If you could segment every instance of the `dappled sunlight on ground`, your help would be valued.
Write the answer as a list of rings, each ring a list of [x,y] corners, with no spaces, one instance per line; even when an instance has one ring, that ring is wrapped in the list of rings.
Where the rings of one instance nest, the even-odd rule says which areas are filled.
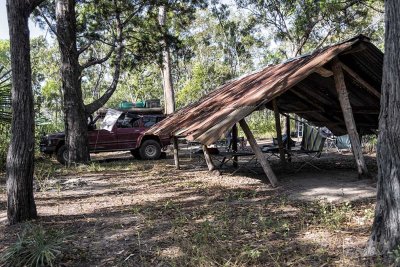
[[[323,172],[307,168],[299,172],[281,169],[278,164],[272,163],[282,184],[276,189],[261,181],[262,176],[241,172],[230,174],[235,170],[230,167],[223,169],[221,177],[207,173],[204,164],[187,158],[182,159],[182,171],[175,170],[171,159],[155,161],[137,161],[124,154],[123,159],[104,162],[96,162],[89,166],[68,170],[47,160],[38,163],[37,167],[49,170],[48,175],[43,175],[47,181],[36,181],[35,185],[42,188],[35,195],[40,219],[35,223],[42,223],[45,227],[67,230],[73,237],[67,245],[69,249],[62,257],[63,266],[279,266],[366,266],[362,253],[363,247],[367,239],[373,216],[374,198],[374,188],[371,182],[356,180],[356,170],[346,167],[340,168],[328,166]],[[1,194],[0,218],[3,222],[0,227],[0,250],[15,241],[20,226],[6,226],[4,222],[5,214],[5,194]],[[343,156],[344,161],[349,160],[349,156]]]

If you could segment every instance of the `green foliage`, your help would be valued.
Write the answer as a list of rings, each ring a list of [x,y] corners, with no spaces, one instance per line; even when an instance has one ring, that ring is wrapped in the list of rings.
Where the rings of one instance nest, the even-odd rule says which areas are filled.
[[[9,131],[11,119],[11,74],[8,69],[10,64],[9,51],[9,41],[0,40],[0,172],[4,170],[5,168],[6,159],[10,137],[10,131]]]
[[[199,62],[195,62],[192,68],[192,73],[190,78],[186,80],[185,84],[180,91],[178,91],[176,98],[177,106],[180,107],[184,106],[190,103],[194,102],[228,80],[230,76],[230,69],[228,66],[215,64],[206,65]]]
[[[268,110],[263,110],[261,111],[256,111],[251,114],[247,117],[247,121],[250,128],[256,137],[264,137],[262,138],[269,137],[276,137],[275,119],[274,116],[273,112]]]
[[[389,254],[391,254],[391,258],[392,258],[395,264],[400,264],[400,245],[399,245]]]
[[[8,149],[8,145],[10,140],[10,135],[9,126],[1,125],[0,123],[0,172],[5,171],[7,153]]]
[[[26,224],[24,227],[22,232],[15,244],[14,244],[9,247],[2,253],[0,262],[6,266],[14,267],[31,266],[39,267],[46,266],[54,266],[57,259],[61,254],[66,238],[64,231],[48,230],[44,229],[41,225]]]
[[[351,204],[346,202],[346,203],[337,204],[324,202],[325,201],[321,201],[306,205],[302,207],[302,214],[313,214],[313,224],[319,224],[324,227],[335,230],[339,229],[344,226],[345,223],[350,221],[353,214],[353,209]]]
[[[362,140],[362,145],[365,151],[369,153],[371,153],[376,152],[377,144],[377,136],[375,135],[365,135],[364,137],[363,135],[361,142]]]
[[[236,0],[237,5],[242,9],[247,11],[261,27],[265,28],[264,32],[269,32],[272,39],[279,50],[288,58],[302,54],[320,47],[327,43],[331,43],[346,39],[360,33],[371,36],[374,41],[383,42],[383,0],[355,1],[338,1],[334,0],[322,1],[305,0],[287,1],[275,1],[273,5],[268,1],[244,0]]]

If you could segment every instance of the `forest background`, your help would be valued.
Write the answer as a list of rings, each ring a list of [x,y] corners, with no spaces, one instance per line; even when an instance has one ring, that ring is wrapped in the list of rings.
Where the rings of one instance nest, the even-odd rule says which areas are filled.
[[[177,107],[178,109],[197,100],[225,82],[268,65],[278,63],[302,55],[330,44],[342,41],[361,33],[371,38],[372,42],[383,50],[384,32],[383,0],[325,1],[312,1],[308,0],[282,1],[231,0],[203,2],[194,12],[181,16],[172,9],[167,13],[168,19],[167,31],[171,50],[172,72]],[[117,107],[123,101],[134,102],[157,98],[163,100],[162,76],[160,70],[162,51],[150,36],[157,36],[160,31],[155,18],[149,8],[146,18],[138,22],[133,32],[125,41],[127,50],[123,59],[120,80],[116,91],[108,102],[106,107]],[[58,45],[49,25],[43,20],[46,10],[33,14],[31,19],[43,32],[42,36],[32,38],[31,44],[32,71],[35,106],[36,141],[44,133],[63,131],[64,124],[62,92],[60,70],[60,54]],[[4,169],[10,133],[9,128],[10,65],[9,40],[3,38],[0,42],[0,169]],[[112,57],[101,64],[97,64],[85,69],[82,75],[82,89],[85,103],[89,103],[101,96],[112,79],[113,61]],[[273,114],[266,110],[253,113],[249,119],[250,126],[260,136],[270,135],[275,129]],[[78,21],[81,25],[86,25],[86,33],[90,32],[90,24],[101,23],[100,17],[86,18],[93,13],[89,5],[77,5]],[[107,56],[110,49],[106,42],[91,47],[83,56],[82,60]],[[140,46],[134,40],[141,38]]]

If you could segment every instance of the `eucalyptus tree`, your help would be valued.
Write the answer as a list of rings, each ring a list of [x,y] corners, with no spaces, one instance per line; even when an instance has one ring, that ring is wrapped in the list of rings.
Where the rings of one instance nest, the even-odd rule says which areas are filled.
[[[6,173],[7,179],[7,212],[9,224],[13,224],[38,217],[33,194],[34,149],[34,105],[31,78],[30,44],[28,20],[30,15],[33,11],[43,0],[7,0],[7,11],[10,39],[10,48],[12,79],[12,110],[13,114],[12,118],[11,129],[12,136],[8,152]]]
[[[175,68],[174,73],[177,80],[176,82],[178,90],[177,95],[177,105],[182,106],[193,102],[225,82],[242,74],[252,71],[256,67],[258,58],[263,48],[267,46],[267,42],[257,28],[252,19],[231,10],[227,5],[215,3],[207,10],[203,10],[198,12],[195,19],[192,23],[190,31],[181,33],[186,36],[184,44],[185,48],[174,54]]]
[[[55,8],[42,9],[38,14],[41,18],[42,23],[46,23],[52,30],[58,41],[61,57],[62,86],[64,98],[65,128],[69,157],[69,162],[82,163],[87,163],[90,159],[87,143],[87,117],[105,104],[116,90],[122,68],[134,68],[143,61],[150,58],[157,62],[160,52],[160,40],[163,35],[157,22],[157,9],[159,5],[168,5],[171,11],[177,14],[192,12],[199,1],[192,1],[188,4],[184,1],[156,1],[134,0],[114,0],[110,1],[94,0],[77,1],[69,0],[55,0]],[[92,96],[94,100],[90,103],[85,103],[82,85],[87,80],[90,73],[90,68],[99,68],[100,64],[114,67],[113,73],[100,71],[99,73],[104,77],[103,82],[108,80],[109,84],[106,88],[101,85],[100,79],[95,83]],[[102,53],[106,47],[108,47],[107,53]]]
[[[275,40],[277,49],[283,57],[289,58],[297,56],[305,52],[322,47],[324,44],[336,42],[352,36],[359,33],[363,33],[370,36],[374,39],[379,41],[383,33],[383,0],[360,0],[338,1],[330,0],[326,1],[316,0],[295,0],[291,1],[281,0],[235,0],[237,7],[251,16],[264,28],[264,33],[271,32],[271,38]]]
[[[375,210],[375,215],[371,233],[366,252],[369,255],[381,255],[388,256],[390,252],[399,248],[400,240],[400,147],[400,134],[399,130],[400,120],[400,67],[399,63],[400,59],[400,3],[396,0],[387,0],[385,3],[385,51],[383,71],[382,93],[381,102],[381,110],[379,118],[379,132],[377,150],[378,173],[377,192],[377,202]],[[399,262],[394,263],[397,267]]]

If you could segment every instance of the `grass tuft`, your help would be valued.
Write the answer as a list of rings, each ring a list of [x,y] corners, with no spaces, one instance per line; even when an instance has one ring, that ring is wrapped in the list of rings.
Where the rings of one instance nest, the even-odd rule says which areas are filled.
[[[21,235],[18,236],[18,240],[1,254],[0,263],[5,266],[21,267],[24,266],[34,267],[45,266],[54,266],[57,259],[62,253],[63,245],[66,239],[66,234],[62,231],[44,229],[42,225],[26,224],[23,229]]]

